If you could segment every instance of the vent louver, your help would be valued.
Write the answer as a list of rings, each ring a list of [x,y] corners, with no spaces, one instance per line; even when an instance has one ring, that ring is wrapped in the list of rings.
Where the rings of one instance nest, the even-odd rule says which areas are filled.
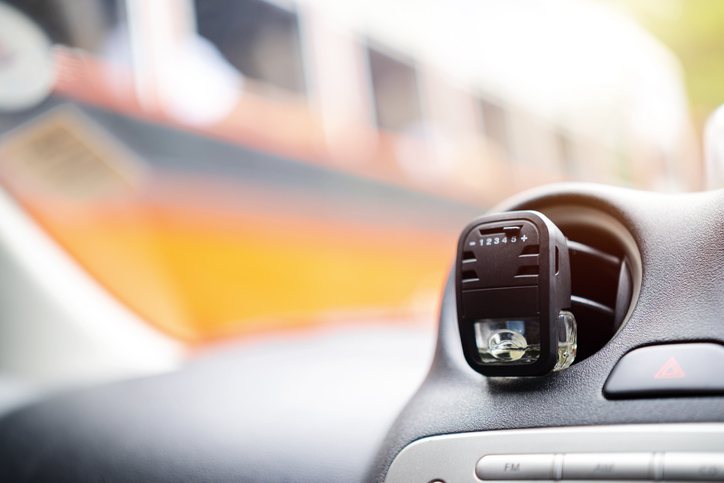
[[[572,295],[571,299],[572,305],[571,309],[578,322],[578,361],[583,360],[598,350],[611,339],[622,323],[631,301],[632,295],[631,273],[626,259],[586,244],[574,241],[569,238],[568,245],[570,256]]]
[[[584,360],[602,348],[619,330],[636,301],[641,286],[641,259],[634,239],[622,223],[611,215],[593,207],[563,204],[548,204],[544,199],[505,207],[506,210],[537,210],[548,216],[561,230],[567,238],[570,257],[572,297],[571,311],[575,315],[578,327],[578,349],[576,363]]]

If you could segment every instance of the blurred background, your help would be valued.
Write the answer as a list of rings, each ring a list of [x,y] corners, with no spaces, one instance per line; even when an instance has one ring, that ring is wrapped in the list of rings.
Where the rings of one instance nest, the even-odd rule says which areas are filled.
[[[693,191],[708,185],[700,138],[707,118],[724,99],[724,3],[717,0],[384,0],[1,0],[0,5],[0,180],[4,206],[37,236],[63,249],[55,254],[87,275],[53,270],[52,255],[37,272],[36,290],[24,289],[12,269],[5,267],[1,334],[7,349],[0,356],[0,369],[14,367],[40,378],[69,377],[90,364],[82,358],[51,377],[48,362],[42,370],[18,363],[18,352],[35,343],[46,355],[59,350],[55,333],[95,333],[106,359],[110,351],[161,354],[169,361],[221,343],[267,334],[350,324],[414,325],[432,332],[438,301],[459,232],[473,217],[521,190],[556,181],[590,181],[658,191]],[[30,310],[55,291],[74,291],[78,275],[111,296],[76,294],[80,308],[67,308],[66,331]],[[26,237],[4,246],[8,267],[33,246]],[[0,221],[8,239],[19,232],[8,215]],[[37,251],[27,254],[27,268],[45,259]],[[107,304],[90,309],[93,296]],[[123,311],[122,321],[107,311]]]

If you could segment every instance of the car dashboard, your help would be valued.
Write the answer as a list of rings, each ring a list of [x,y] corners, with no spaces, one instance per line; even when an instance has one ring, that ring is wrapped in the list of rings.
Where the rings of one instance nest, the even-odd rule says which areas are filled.
[[[550,186],[519,194],[491,211],[534,210],[551,217],[571,242],[585,244],[599,257],[572,255],[573,293],[604,293],[607,288],[587,289],[592,280],[604,283],[606,267],[614,256],[619,262],[612,291],[628,303],[619,326],[612,313],[574,304],[582,349],[581,358],[567,370],[534,377],[486,377],[472,370],[463,356],[457,324],[453,278],[444,287],[435,349],[425,334],[409,329],[367,328],[319,337],[297,337],[270,345],[259,344],[199,360],[175,372],[64,392],[15,410],[0,421],[0,475],[3,481],[322,481],[425,482],[642,480],[721,481],[724,456],[724,411],[720,356],[723,332],[724,289],[721,210],[724,199],[723,191],[688,194],[658,194],[592,184],[573,183]],[[624,366],[628,357],[653,349],[661,350],[652,374],[634,372],[646,361]],[[620,394],[608,389],[611,375],[620,365],[625,376],[639,378]],[[342,362],[331,368],[324,358],[342,353]],[[659,384],[647,392],[646,384]]]

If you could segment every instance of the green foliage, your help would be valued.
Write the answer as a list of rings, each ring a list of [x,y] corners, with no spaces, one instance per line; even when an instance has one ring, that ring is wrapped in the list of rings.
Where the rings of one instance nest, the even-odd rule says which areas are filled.
[[[679,59],[683,68],[688,94],[697,123],[701,125],[706,116],[724,101],[724,1],[720,0],[609,0],[610,3],[624,10],[672,50]]]

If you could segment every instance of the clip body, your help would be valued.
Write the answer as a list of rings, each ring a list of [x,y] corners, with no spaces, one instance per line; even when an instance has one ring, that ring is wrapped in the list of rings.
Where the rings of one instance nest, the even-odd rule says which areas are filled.
[[[518,211],[485,216],[476,220],[465,228],[459,240],[455,271],[458,323],[465,357],[472,368],[487,376],[534,376],[569,367],[575,357],[576,345],[576,331],[575,318],[567,310],[571,302],[571,282],[569,257],[566,239],[558,227],[542,214],[534,211]]]

